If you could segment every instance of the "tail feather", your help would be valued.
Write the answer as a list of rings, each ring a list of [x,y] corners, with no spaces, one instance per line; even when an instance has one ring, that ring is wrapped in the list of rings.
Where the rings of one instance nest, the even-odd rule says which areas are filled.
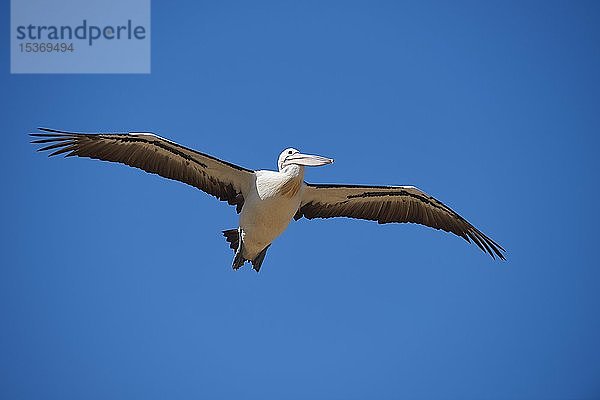
[[[232,265],[232,267],[235,271],[236,270],[243,266],[246,261],[247,260],[243,258],[242,253],[241,251],[238,251],[235,255]]]
[[[266,253],[270,245],[269,245],[263,249],[255,259],[251,261],[254,270],[258,273],[260,269],[266,255]]]
[[[239,232],[238,229],[223,230],[223,235],[226,239],[229,244],[231,249],[233,249],[235,255],[232,267],[237,270],[239,268],[247,261],[251,262],[254,270],[259,271],[264,260],[267,250],[269,246],[265,247],[253,260],[248,260],[242,257],[242,249],[240,246]]]
[[[228,242],[230,243],[230,248],[234,250],[235,256],[232,265],[233,269],[236,270],[243,266],[243,265],[247,260],[242,256],[243,250],[241,245],[240,247],[239,230],[237,229],[223,230],[223,234]]]
[[[231,229],[229,230],[224,230],[223,233],[226,239],[230,244],[230,248],[235,252],[236,252],[239,246],[239,234],[238,229]]]

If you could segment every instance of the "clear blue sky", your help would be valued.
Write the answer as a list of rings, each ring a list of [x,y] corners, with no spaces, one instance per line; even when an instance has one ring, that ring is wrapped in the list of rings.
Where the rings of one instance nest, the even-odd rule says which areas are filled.
[[[600,397],[600,273],[596,253],[600,110],[600,5],[594,1],[353,3],[295,2],[256,3],[152,2],[152,73],[148,75],[9,75],[7,1],[0,6],[2,29],[0,64],[2,211],[0,286],[0,397],[10,399],[162,399],[166,398],[247,399],[400,399],[591,399]],[[448,204],[508,249],[508,261],[500,264],[455,236],[415,225],[385,225],[343,219],[295,222],[272,246],[259,275],[249,268],[231,271],[232,253],[220,232],[237,224],[234,209],[190,187],[122,166],[89,160],[53,158],[34,152],[25,134],[38,126],[87,131],[151,130],[188,146],[255,169],[276,167],[276,156],[287,146],[336,158],[334,165],[309,170],[305,179],[313,182],[414,184]]]

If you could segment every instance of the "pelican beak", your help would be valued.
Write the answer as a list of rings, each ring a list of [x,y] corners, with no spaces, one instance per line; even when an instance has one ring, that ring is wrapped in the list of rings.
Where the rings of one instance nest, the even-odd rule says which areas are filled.
[[[335,161],[332,159],[316,155],[311,155],[299,153],[288,156],[286,160],[291,163],[299,165],[308,166],[321,166],[333,163]]]

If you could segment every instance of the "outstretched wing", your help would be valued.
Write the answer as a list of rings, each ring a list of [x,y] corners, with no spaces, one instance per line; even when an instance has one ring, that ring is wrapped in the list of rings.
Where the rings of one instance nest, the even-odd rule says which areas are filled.
[[[121,163],[170,179],[177,180],[195,187],[235,206],[239,213],[244,201],[243,195],[250,186],[255,172],[190,149],[151,133],[103,134],[76,133],[43,128],[38,128],[45,133],[35,133],[29,134],[36,138],[32,143],[46,145],[37,151],[53,150],[49,157],[65,153],[65,157],[76,156]]]
[[[305,184],[303,192],[301,205],[295,217],[296,220],[305,217],[309,219],[318,218],[345,217],[377,221],[381,224],[395,222],[401,223],[405,222],[416,223],[453,233],[463,238],[468,242],[473,241],[479,248],[488,253],[493,257],[498,256],[501,260],[505,259],[503,247],[484,234],[454,211],[439,201],[418,189],[411,186],[369,186],[347,185]]]

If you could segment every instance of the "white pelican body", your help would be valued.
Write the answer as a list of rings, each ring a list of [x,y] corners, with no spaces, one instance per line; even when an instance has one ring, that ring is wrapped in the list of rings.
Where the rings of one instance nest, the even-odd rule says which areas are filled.
[[[196,151],[150,133],[98,134],[65,132],[44,128],[38,128],[45,133],[31,133],[36,139],[32,143],[47,145],[39,151],[54,150],[49,156],[62,154],[122,163],[134,167],[191,185],[235,206],[240,216],[238,228],[222,231],[235,253],[233,268],[238,270],[246,261],[250,261],[258,273],[269,245],[287,228],[292,219],[344,217],[372,220],[379,223],[402,222],[417,223],[456,234],[469,242],[473,242],[494,258],[504,259],[503,248],[464,219],[446,205],[413,186],[391,186],[314,184],[304,183],[304,167],[331,164],[333,160],[325,157],[303,154],[292,147],[283,151],[278,158],[278,171],[253,171]]]
[[[253,260],[285,230],[300,207],[304,171],[302,167],[295,165],[286,167],[283,171],[278,172],[261,170],[256,172],[256,179],[248,197],[246,198],[240,215],[239,224],[242,240],[244,247],[242,255],[246,260]]]

